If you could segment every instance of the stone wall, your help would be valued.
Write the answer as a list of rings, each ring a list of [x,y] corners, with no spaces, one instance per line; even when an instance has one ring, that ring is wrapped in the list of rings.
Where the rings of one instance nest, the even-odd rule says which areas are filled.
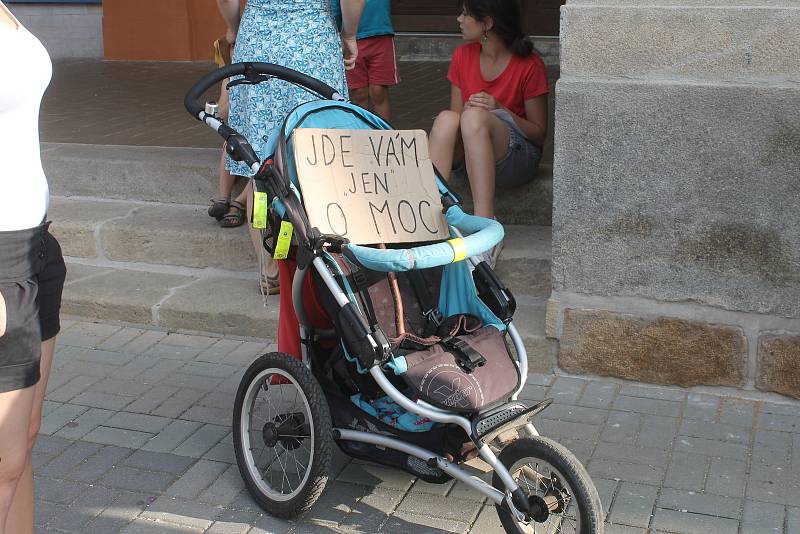
[[[103,58],[103,33],[102,26],[103,10],[102,5],[82,4],[8,4],[9,8],[25,27],[40,39],[48,51],[52,58]]]
[[[556,88],[553,242],[553,294],[550,305],[550,335],[561,340],[559,363],[565,370],[682,385],[724,385],[763,389],[800,397],[800,309],[800,105],[800,0],[570,0],[562,10],[561,43],[561,77]]]

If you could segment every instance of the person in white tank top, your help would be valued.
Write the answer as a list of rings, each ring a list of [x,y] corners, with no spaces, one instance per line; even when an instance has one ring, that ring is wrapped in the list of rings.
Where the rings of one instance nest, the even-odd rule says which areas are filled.
[[[0,37],[0,72],[9,83],[0,83],[0,196],[3,200],[3,208],[0,212],[0,231],[9,231],[34,227],[40,225],[47,211],[48,197],[48,185],[41,165],[38,125],[39,108],[42,96],[51,79],[52,67],[49,55],[38,39],[10,17],[4,7],[4,22]]]
[[[25,29],[4,4],[0,1],[0,198],[4,205],[0,213],[0,534],[33,534],[34,498],[32,467],[32,450],[40,426],[43,400],[58,331],[61,296],[66,270],[58,242],[48,231],[49,223],[44,223],[48,206],[48,186],[41,164],[38,128],[40,102],[52,76],[52,65],[47,51],[37,38]]]

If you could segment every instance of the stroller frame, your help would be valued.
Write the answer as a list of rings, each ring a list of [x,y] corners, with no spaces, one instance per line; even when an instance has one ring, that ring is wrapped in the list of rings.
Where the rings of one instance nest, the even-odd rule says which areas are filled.
[[[362,360],[362,364],[380,389],[406,411],[439,423],[459,426],[475,446],[479,456],[496,474],[491,484],[474,475],[442,455],[406,441],[379,433],[332,427],[332,440],[359,442],[398,451],[421,460],[430,468],[441,471],[487,497],[515,523],[544,522],[551,512],[563,511],[566,506],[563,500],[529,497],[515,480],[510,471],[495,452],[497,448],[489,443],[501,433],[512,430],[527,434],[529,439],[540,440],[558,457],[553,464],[552,455],[535,456],[555,465],[561,461],[559,478],[564,473],[563,466],[576,475],[579,486],[573,487],[581,506],[576,517],[581,532],[603,532],[602,512],[596,490],[579,462],[563,447],[540,436],[530,419],[552,403],[549,399],[528,408],[517,400],[528,373],[527,355],[522,339],[512,321],[513,297],[509,293],[505,295],[512,308],[504,323],[515,350],[516,359],[509,353],[519,375],[519,383],[502,404],[472,414],[471,418],[433,405],[421,399],[411,400],[390,381],[382,367],[386,360]],[[187,93],[184,103],[190,114],[213,129],[226,140],[225,149],[233,159],[244,162],[265,184],[269,192],[280,199],[292,197],[292,187],[278,181],[272,167],[280,168],[280,149],[275,152],[276,163],[268,159],[264,167],[247,140],[217,117],[215,104],[209,102],[204,108],[197,102],[203,93],[224,79],[236,77],[229,85],[256,84],[275,78],[291,83],[325,100],[346,101],[338,92],[320,81],[290,69],[267,63],[237,63],[212,72],[200,79]],[[304,281],[313,268],[341,310],[351,305],[351,300],[339,285],[322,256],[325,244],[336,244],[327,240],[336,236],[317,235],[306,235],[307,240],[298,250],[298,259],[291,290],[292,303],[298,320],[302,363],[296,361],[292,364],[307,374],[313,366],[309,346],[317,339],[336,337],[336,332],[315,329],[310,322],[303,304]],[[359,336],[376,353],[391,354],[389,343],[379,328],[377,332],[368,329]],[[241,466],[239,470],[256,480],[261,476],[253,461]],[[249,413],[243,410],[234,419],[234,428],[247,428]],[[472,255],[465,258],[476,268],[487,268]],[[242,439],[249,448],[251,438],[245,435]],[[461,239],[461,233],[452,225],[451,229]],[[505,529],[509,528],[501,515]],[[279,144],[286,140],[281,135]]]
[[[497,504],[501,504],[507,499],[512,505],[511,496],[520,489],[508,471],[485,440],[475,436],[474,423],[467,418],[431,405],[422,400],[412,401],[389,381],[380,365],[376,364],[369,368],[369,373],[383,391],[403,408],[408,411],[440,423],[449,423],[459,425],[475,443],[481,457],[502,479],[508,492],[504,494],[486,482],[467,473],[464,469],[435,453],[392,437],[354,430],[334,428],[334,438],[362,442],[394,449],[414,456],[429,463],[430,467],[436,467],[480,492]],[[302,294],[303,281],[308,273],[308,268],[297,267],[292,286],[292,298],[300,326],[301,346],[304,364],[310,365],[307,350],[307,343],[311,340],[309,323],[304,312]],[[346,305],[349,301],[348,297],[340,288],[322,259],[318,257],[312,261],[312,265],[340,306]],[[527,376],[527,355],[519,333],[511,322],[507,327],[516,351],[518,371],[522,377]],[[540,435],[531,422],[525,422],[524,427],[531,436]],[[509,400],[515,402],[525,383],[522,379],[517,389]],[[476,260],[472,257],[467,259],[475,264]],[[371,342],[377,346],[376,341],[371,338]]]

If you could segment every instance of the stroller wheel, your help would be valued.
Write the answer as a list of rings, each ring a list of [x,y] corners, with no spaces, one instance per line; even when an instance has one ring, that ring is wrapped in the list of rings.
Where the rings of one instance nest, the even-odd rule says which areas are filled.
[[[526,495],[533,514],[521,521],[508,509],[506,504],[495,506],[504,530],[509,533],[544,534],[602,534],[604,530],[602,509],[598,493],[586,470],[570,451],[561,445],[549,439],[537,436],[518,439],[506,446],[499,455],[499,459]],[[491,480],[494,487],[505,493],[505,487],[496,472]]]
[[[250,494],[269,514],[287,518],[294,517],[310,508],[325,488],[332,450],[332,428],[328,406],[321,388],[309,369],[301,362],[284,353],[269,353],[260,357],[249,366],[241,381],[236,395],[233,419],[233,442],[238,466]]]

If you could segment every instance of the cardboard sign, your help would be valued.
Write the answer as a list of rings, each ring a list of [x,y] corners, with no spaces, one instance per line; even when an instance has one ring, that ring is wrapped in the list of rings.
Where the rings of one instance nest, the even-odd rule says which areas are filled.
[[[302,196],[310,222],[323,233],[343,236],[357,244],[369,244],[430,241],[450,238],[429,154],[426,133],[421,130],[353,130],[300,128],[293,131],[294,155]]]

